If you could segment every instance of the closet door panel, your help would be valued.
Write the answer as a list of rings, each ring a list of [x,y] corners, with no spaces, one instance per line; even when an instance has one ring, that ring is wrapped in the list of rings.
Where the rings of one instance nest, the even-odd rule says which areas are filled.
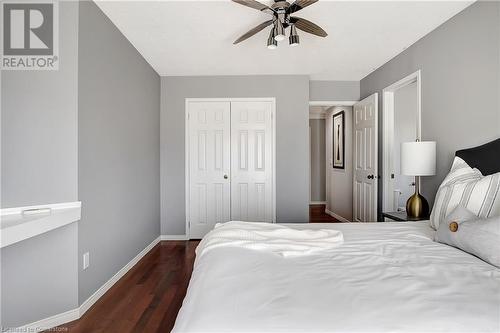
[[[216,223],[230,221],[230,205],[231,193],[229,173],[231,167],[230,136],[230,102],[192,102],[188,104],[189,120],[189,177],[190,181],[189,188],[189,210],[190,238],[201,238],[214,227]]]
[[[231,102],[231,190],[232,194],[231,207],[231,219],[244,221],[273,222],[272,180],[272,121],[271,117],[272,107],[272,102],[241,101],[243,102]]]

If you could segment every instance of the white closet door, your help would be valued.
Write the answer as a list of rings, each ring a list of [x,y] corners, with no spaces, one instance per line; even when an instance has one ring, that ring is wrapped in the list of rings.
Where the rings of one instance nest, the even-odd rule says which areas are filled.
[[[230,125],[230,102],[189,102],[188,108],[189,112],[189,153],[190,169],[189,204],[190,238],[201,238],[214,227],[216,223],[230,221],[230,215]]]
[[[273,222],[272,155],[272,102],[251,101],[247,102],[231,102],[231,169],[232,173],[231,182],[231,220]]]
[[[378,148],[377,144],[378,130],[378,94],[375,93],[354,105],[354,173],[353,196],[353,220],[359,222],[373,222],[377,221],[377,205],[378,161]]]

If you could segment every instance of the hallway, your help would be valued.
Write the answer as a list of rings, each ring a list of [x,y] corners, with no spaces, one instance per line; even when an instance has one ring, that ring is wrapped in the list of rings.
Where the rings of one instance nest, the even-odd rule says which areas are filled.
[[[322,204],[314,205],[313,204],[308,207],[310,207],[309,211],[310,223],[342,223],[339,221],[325,212],[326,205]]]

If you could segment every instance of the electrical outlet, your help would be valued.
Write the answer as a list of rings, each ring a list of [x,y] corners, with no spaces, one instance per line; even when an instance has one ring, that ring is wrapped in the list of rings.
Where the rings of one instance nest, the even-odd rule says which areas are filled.
[[[83,254],[83,270],[87,269],[89,267],[90,263],[89,252],[87,252]]]

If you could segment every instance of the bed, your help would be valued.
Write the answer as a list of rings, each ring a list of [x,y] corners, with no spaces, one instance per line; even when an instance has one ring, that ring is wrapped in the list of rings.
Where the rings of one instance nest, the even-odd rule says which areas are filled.
[[[172,332],[426,332],[444,331],[451,332],[500,332],[500,269],[456,248],[433,242],[434,231],[426,221],[417,222],[318,224],[289,225],[294,229],[330,228],[342,231],[344,240],[342,245],[330,251],[313,255],[284,258],[275,254],[232,247],[223,247],[210,251],[196,260],[188,290]],[[458,155],[486,173],[500,172],[499,158],[491,159],[500,152],[500,139],[487,145],[457,152]]]

